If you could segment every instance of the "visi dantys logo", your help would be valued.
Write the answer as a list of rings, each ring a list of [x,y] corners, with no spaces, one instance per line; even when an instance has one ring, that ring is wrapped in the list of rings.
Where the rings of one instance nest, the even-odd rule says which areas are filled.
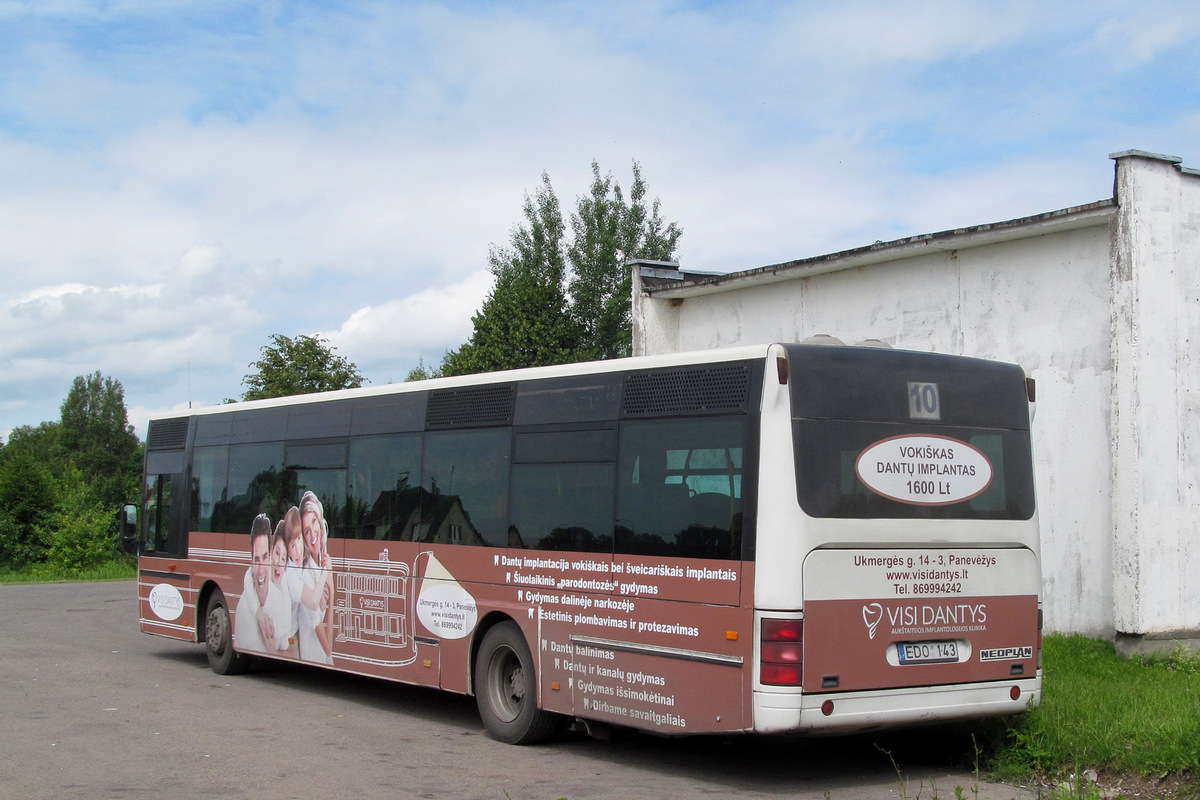
[[[883,615],[883,608],[881,604],[877,602],[868,605],[864,605],[862,611],[864,621],[867,626],[870,639],[874,639],[876,634],[877,629]]]

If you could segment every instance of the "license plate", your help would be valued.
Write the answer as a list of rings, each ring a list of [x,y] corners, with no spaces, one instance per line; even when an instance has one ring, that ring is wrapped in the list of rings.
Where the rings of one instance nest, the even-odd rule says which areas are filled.
[[[958,649],[956,641],[937,641],[902,643],[897,645],[900,664],[916,664],[949,663],[958,661]]]

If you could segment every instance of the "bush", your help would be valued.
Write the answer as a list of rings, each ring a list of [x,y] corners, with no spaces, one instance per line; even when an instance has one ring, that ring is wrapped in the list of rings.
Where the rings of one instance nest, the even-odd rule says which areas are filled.
[[[75,572],[100,565],[113,559],[117,554],[111,513],[102,506],[96,506],[75,513],[55,515],[55,527],[46,531],[45,536],[50,545],[46,563],[51,569],[67,572]]]
[[[0,461],[0,563],[18,568],[41,561],[46,555],[47,543],[41,530],[53,512],[56,500],[56,488],[50,472],[32,453],[17,452]]]
[[[40,529],[20,524],[11,514],[0,508],[0,565],[18,569],[40,562],[45,558],[47,551]]]

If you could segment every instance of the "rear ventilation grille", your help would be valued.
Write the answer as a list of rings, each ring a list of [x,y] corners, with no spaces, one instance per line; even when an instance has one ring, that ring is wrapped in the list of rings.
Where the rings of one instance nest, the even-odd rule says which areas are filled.
[[[430,430],[473,427],[502,426],[511,425],[516,387],[510,385],[441,390],[431,393],[427,407],[426,426]]]
[[[189,418],[188,417],[162,420],[152,420],[149,425],[147,445],[147,451],[172,451],[183,450],[186,446]]]
[[[623,399],[622,413],[624,417],[636,417],[730,413],[745,412],[750,384],[750,364],[746,362],[687,367],[628,374]]]

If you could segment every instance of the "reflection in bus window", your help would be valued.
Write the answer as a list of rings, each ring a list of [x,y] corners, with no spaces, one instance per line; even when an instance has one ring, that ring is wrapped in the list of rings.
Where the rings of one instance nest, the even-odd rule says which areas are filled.
[[[152,552],[164,552],[169,550],[171,494],[172,482],[170,476],[147,476],[145,488],[143,510],[145,522],[143,549]]]
[[[742,420],[725,418],[629,422],[621,428],[618,480],[618,516],[616,532],[616,551],[620,553],[708,558],[739,558],[742,506],[741,486],[745,425]]]
[[[260,513],[264,513],[276,520],[282,513],[286,499],[297,497],[294,491],[288,492],[286,473],[283,469],[283,443],[230,445],[230,465],[227,497],[214,509],[213,516],[224,520],[223,528],[228,531],[249,533],[253,519]]]
[[[386,540],[412,540],[414,528],[420,524],[421,498],[420,480],[421,454],[421,434],[403,434],[359,439],[352,441],[350,447],[348,500],[350,522],[346,536],[363,539]]]
[[[227,479],[229,448],[225,445],[195,448],[192,467],[192,489],[191,506],[189,515],[191,528],[198,531],[223,531],[228,528],[221,512],[227,498]]]
[[[323,507],[328,536],[334,538],[343,538],[347,536],[346,527],[346,469],[289,469],[287,473],[288,478],[286,482],[289,488],[288,498],[300,498],[307,492],[311,492],[320,499]]]
[[[432,432],[426,434],[422,484],[423,490],[421,521],[414,532],[414,540],[431,543],[507,545],[509,524],[507,507],[511,434],[508,429],[476,429]]]
[[[560,551],[611,552],[613,547],[613,503],[614,493],[613,468],[611,464],[568,463],[564,464],[517,464],[513,470],[513,524],[509,531],[508,546]]]

